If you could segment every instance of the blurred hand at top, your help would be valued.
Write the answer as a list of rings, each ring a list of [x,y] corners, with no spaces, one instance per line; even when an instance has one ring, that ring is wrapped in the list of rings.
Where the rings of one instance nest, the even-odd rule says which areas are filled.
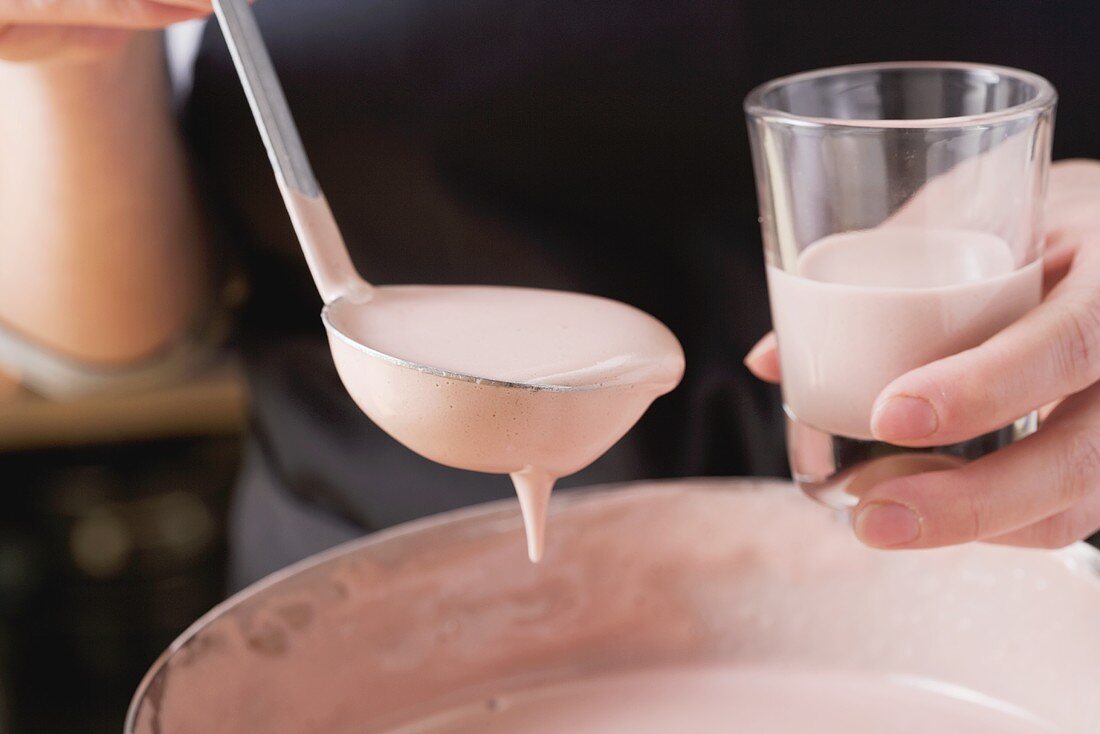
[[[179,22],[205,16],[212,11],[210,0],[0,0],[0,60],[11,62],[79,62],[92,61],[107,57],[120,50],[135,31],[157,29]]]
[[[902,477],[882,482],[863,495],[853,517],[857,535],[868,545],[887,548],[933,547],[979,540],[1025,546],[1060,547],[1100,531],[1100,161],[1072,160],[1053,165],[1046,217],[1045,299],[1037,309],[979,346],[913,370],[888,384],[876,400],[871,427],[876,438],[897,445],[916,447],[952,444],[996,430],[1035,410],[1050,409],[1039,432],[960,468]],[[746,366],[761,379],[778,383],[780,370],[774,334],[769,334],[747,355]]]

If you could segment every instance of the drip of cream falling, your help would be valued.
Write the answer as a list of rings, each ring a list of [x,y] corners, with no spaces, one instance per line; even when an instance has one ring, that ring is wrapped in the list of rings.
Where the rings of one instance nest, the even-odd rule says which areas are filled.
[[[528,555],[533,564],[540,561],[544,553],[546,517],[550,496],[557,478],[545,473],[527,467],[524,471],[512,473],[511,477],[515,487],[523,518],[526,534]]]

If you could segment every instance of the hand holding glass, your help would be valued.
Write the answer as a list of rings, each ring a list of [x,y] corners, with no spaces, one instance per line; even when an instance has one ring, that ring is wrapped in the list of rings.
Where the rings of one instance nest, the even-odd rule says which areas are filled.
[[[913,369],[980,344],[1038,304],[1042,295],[1041,222],[1050,152],[1055,94],[1048,82],[1027,72],[962,63],[893,63],[827,69],[775,80],[750,93],[746,104],[757,179],[773,321],[778,337],[791,467],[796,481],[810,494],[836,507],[853,506],[865,490],[884,478],[954,466],[989,453],[1035,429],[1034,414],[967,442],[915,450],[875,440],[874,400],[892,380]]]

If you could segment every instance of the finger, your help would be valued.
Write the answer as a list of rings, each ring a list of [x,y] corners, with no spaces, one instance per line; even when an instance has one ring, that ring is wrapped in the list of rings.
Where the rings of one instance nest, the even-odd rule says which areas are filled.
[[[1056,224],[1059,214],[1065,211],[1065,203],[1076,201],[1090,196],[1089,191],[1100,184],[1100,161],[1088,159],[1066,159],[1055,162],[1052,166],[1050,172],[1047,199],[1048,217],[1047,225]]]
[[[1005,201],[1022,200],[1031,194],[1026,188],[1032,186],[1029,177],[1014,175],[1023,161],[1033,155],[1033,141],[1029,135],[1016,133],[997,142],[981,154],[973,156],[944,172],[929,179],[883,223],[887,225],[897,224],[919,226],[927,226],[929,222],[935,222],[940,226],[974,230],[995,231],[1001,221]]]
[[[1048,295],[1065,277],[1070,272],[1077,249],[1077,241],[1065,241],[1048,238],[1044,254],[1043,269],[1043,289],[1044,297]]]
[[[1077,392],[1100,379],[1100,288],[1100,232],[1096,240],[1083,244],[1075,257],[1073,268],[1042,304],[977,347],[937,361],[903,375],[888,385],[876,400],[871,419],[872,433],[880,440],[907,446],[929,446],[955,443],[999,429],[1043,405]]]
[[[210,0],[54,0],[48,3],[37,0],[0,0],[0,17],[6,23],[26,25],[99,26],[134,29],[152,29],[195,18],[211,12]]]
[[[1033,524],[1006,534],[987,539],[986,542],[1024,547],[1053,549],[1064,547],[1088,537],[1100,530],[1100,492],[1095,491],[1079,505]]]
[[[1044,267],[1044,288],[1049,291],[1066,274],[1078,247],[1092,232],[1100,231],[1100,206],[1096,205],[1100,198],[1100,161],[1080,160],[1066,160],[1055,163],[1051,170],[1045,218],[1046,229]]]
[[[1100,491],[1094,490],[1083,502],[1073,507],[1020,529],[1003,535],[985,539],[985,542],[1016,546],[1053,549],[1062,547],[1087,537],[1100,529]],[[1068,405],[1060,403],[1045,407],[1041,413],[1044,422],[1053,417],[1069,415],[1061,420],[1071,420],[1077,407],[1072,400]]]
[[[13,25],[0,28],[0,61],[19,62],[64,59],[74,61],[92,60],[110,54],[122,47],[130,36],[129,30],[86,27]]]
[[[889,548],[919,548],[949,545],[1003,536],[1072,509],[1093,494],[1100,482],[1100,385],[1063,401],[1038,433],[958,469],[914,475],[885,481],[873,487],[862,498],[853,518],[857,536],[870,546]]]
[[[780,379],[780,369],[778,355],[777,340],[775,332],[769,332],[752,348],[744,360],[746,367],[759,379],[772,383],[778,383]]]

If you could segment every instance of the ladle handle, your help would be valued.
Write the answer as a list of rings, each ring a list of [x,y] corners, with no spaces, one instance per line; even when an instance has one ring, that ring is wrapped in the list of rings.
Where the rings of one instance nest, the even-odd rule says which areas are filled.
[[[361,301],[369,298],[371,287],[356,271],[334,217],[315,177],[254,15],[247,0],[213,0],[213,6],[264,143],[286,206],[316,285],[325,304],[343,296]]]

